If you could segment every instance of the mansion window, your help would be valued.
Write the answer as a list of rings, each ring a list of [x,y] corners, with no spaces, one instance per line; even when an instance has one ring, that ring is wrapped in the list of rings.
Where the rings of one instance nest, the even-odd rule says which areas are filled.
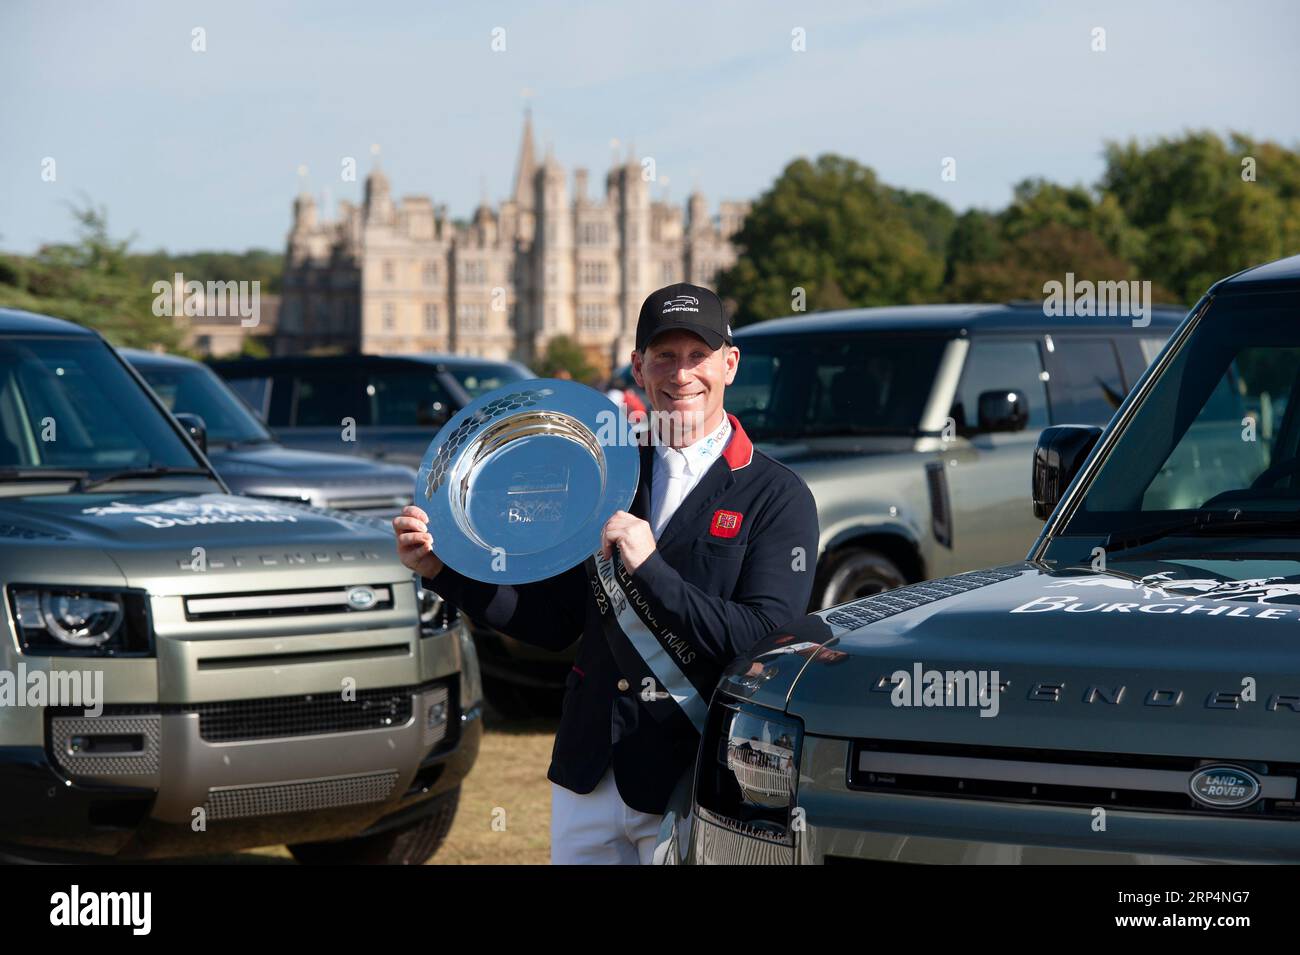
[[[438,275],[438,266],[436,260],[427,260],[423,266],[423,280],[425,285],[432,285],[436,283]]]
[[[579,265],[579,283],[583,285],[604,285],[608,283],[609,268],[608,263],[599,261],[581,261]]]
[[[480,303],[463,303],[458,306],[457,313],[458,323],[460,330],[468,332],[483,332],[487,330],[487,309],[485,305]]]
[[[579,304],[578,311],[579,327],[581,331],[590,332],[606,331],[606,307],[601,304]]]
[[[394,263],[390,260],[384,260],[382,265],[383,271],[383,279],[385,283],[392,284],[395,279],[395,270]]]
[[[460,262],[460,281],[467,284],[485,284],[487,280],[487,267],[486,262],[479,260],[469,260]]]
[[[435,303],[426,303],[424,306],[424,327],[425,331],[434,331],[438,330],[439,320],[438,305]]]
[[[384,303],[382,309],[383,330],[388,331],[393,331],[396,326],[396,307],[394,303]]]
[[[580,224],[579,233],[579,244],[589,246],[602,246],[608,244],[609,238],[609,232],[607,223],[601,222],[589,222]]]

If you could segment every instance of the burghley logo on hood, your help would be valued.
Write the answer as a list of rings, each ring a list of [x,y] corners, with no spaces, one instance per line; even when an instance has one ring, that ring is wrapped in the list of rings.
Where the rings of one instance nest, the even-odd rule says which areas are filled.
[[[1219,580],[1208,578],[1172,579],[1172,571],[1133,579],[1108,576],[1084,577],[1047,585],[1047,589],[1076,588],[1097,588],[1122,591],[1141,596],[1140,602],[1102,601],[1091,605],[1082,597],[1072,594],[1039,597],[1013,609],[1012,613],[1050,612],[1058,610],[1077,613],[1101,612],[1177,614],[1278,619],[1292,616],[1300,620],[1300,606],[1285,607],[1271,606],[1261,609],[1244,606],[1230,606],[1222,601],[1253,601],[1256,605],[1267,604],[1277,598],[1300,597],[1300,583],[1288,583],[1279,577],[1238,580]],[[1214,602],[1218,605],[1202,605],[1201,600]]]
[[[247,523],[293,523],[297,521],[296,516],[271,503],[235,499],[205,500],[178,499],[140,505],[117,502],[104,506],[84,508],[81,513],[100,517],[131,516],[137,521],[153,528],[185,527],[201,525]]]

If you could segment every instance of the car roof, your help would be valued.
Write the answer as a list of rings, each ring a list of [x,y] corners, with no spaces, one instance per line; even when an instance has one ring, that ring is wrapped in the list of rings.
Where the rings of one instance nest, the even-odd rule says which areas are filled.
[[[765,320],[737,329],[735,339],[741,339],[757,335],[857,331],[906,331],[944,333],[967,332],[1022,331],[1032,324],[1045,330],[1066,329],[1073,330],[1130,328],[1128,316],[1117,322],[1094,316],[1044,316],[1042,301],[997,304],[953,304],[896,306],[847,309]],[[1187,315],[1183,306],[1156,305],[1151,308],[1151,326],[1171,330]]]
[[[258,358],[212,359],[209,364],[224,370],[239,368],[247,369],[281,367],[288,365],[353,365],[358,362],[377,363],[465,366],[498,365],[513,366],[527,371],[527,367],[514,360],[500,360],[470,356],[436,353],[424,353],[405,355],[333,355],[323,356],[299,355]]]
[[[93,330],[69,321],[16,309],[0,308],[0,334],[17,334],[64,335],[86,337],[99,337]]]
[[[171,354],[155,352],[131,348],[118,348],[119,353],[134,366],[177,367],[201,366],[201,363],[185,357]]]
[[[1300,286],[1300,254],[1249,268],[1219,281],[1210,290],[1214,293],[1239,291],[1258,291],[1270,288],[1281,289]]]

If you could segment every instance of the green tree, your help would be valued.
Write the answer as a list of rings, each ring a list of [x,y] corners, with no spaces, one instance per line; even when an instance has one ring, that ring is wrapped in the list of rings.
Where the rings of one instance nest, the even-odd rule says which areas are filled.
[[[1012,203],[999,215],[1003,237],[1011,241],[1051,223],[1092,233],[1110,253],[1126,261],[1137,262],[1144,252],[1145,239],[1141,231],[1130,224],[1115,197],[1104,193],[1096,195],[1084,186],[1065,186],[1038,178],[1025,180],[1014,186]]]
[[[736,304],[733,326],[791,313],[794,288],[804,288],[808,312],[848,307],[932,301],[937,295],[943,271],[943,257],[930,248],[925,237],[913,226],[894,192],[878,183],[873,171],[845,157],[824,154],[813,163],[803,157],[789,164],[771,188],[756,201],[734,241],[739,253],[736,264],[718,276],[718,294]]]
[[[957,265],[984,263],[996,260],[1003,254],[1004,248],[999,221],[996,214],[973,209],[958,217],[949,239],[946,256],[945,286],[951,286]]]
[[[1041,300],[1044,296],[1043,285],[1050,280],[1064,281],[1067,272],[1073,272],[1079,279],[1100,280],[1139,279],[1136,267],[1108,250],[1098,236],[1090,230],[1057,222],[1048,222],[1012,238],[1001,240],[998,255],[980,260],[956,262],[946,293],[950,301],[993,302],[1027,299]],[[1155,300],[1169,300],[1164,290],[1153,286],[1152,293]]]
[[[540,361],[536,363],[535,369],[541,377],[563,377],[562,372],[567,373],[573,380],[585,382],[596,376],[596,369],[591,366],[583,349],[574,340],[564,335],[557,335],[549,340],[546,350]]]
[[[909,224],[921,235],[930,251],[941,258],[945,256],[958,219],[957,214],[943,201],[927,193],[888,188],[887,192],[899,207]]]
[[[1185,301],[1193,301],[1217,279],[1250,266],[1300,252],[1300,157],[1295,150],[1233,133],[1228,143],[1212,132],[1200,131],[1143,145],[1135,141],[1106,144],[1106,168],[1100,187],[1114,198],[1130,222],[1146,234],[1146,246],[1138,261],[1143,275],[1159,281]],[[1244,176],[1252,158],[1254,181]]]
[[[0,282],[0,306],[19,308],[70,320],[100,331],[115,344],[136,347],[160,345],[169,350],[180,344],[180,331],[169,317],[156,317],[152,310],[154,296],[151,286],[129,267],[129,239],[114,239],[109,234],[106,211],[87,203],[71,209],[77,224],[77,242],[45,245],[32,258],[15,265],[12,259]]]

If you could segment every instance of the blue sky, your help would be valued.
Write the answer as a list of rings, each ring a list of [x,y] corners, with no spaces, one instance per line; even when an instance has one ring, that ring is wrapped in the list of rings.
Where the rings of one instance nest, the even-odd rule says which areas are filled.
[[[191,3],[4,0],[0,7],[0,248],[21,253],[73,235],[67,203],[85,195],[108,208],[111,230],[143,250],[282,248],[302,164],[314,193],[357,200],[362,184],[339,181],[342,157],[356,157],[363,177],[375,142],[396,194],[427,194],[467,218],[483,196],[497,202],[511,190],[525,101],[531,103],[540,148],[550,144],[562,165],[589,167],[592,194],[602,190],[613,138],[656,161],[659,194],[680,202],[696,183],[710,199],[757,197],[793,157],[837,151],[869,165],[889,184],[932,192],[957,208],[1002,206],[1015,182],[1030,175],[1091,184],[1100,173],[1103,140],[1176,134],[1189,128],[1231,129],[1300,146],[1300,5],[1293,0],[1090,2],[877,2],[802,4],[753,2],[561,3]],[[957,181],[940,181],[941,160],[957,159]],[[791,51],[791,30],[806,30],[807,52]],[[207,52],[190,50],[194,27],[206,30]],[[1090,50],[1093,28],[1106,29],[1106,52]],[[43,158],[56,160],[57,181],[41,181]],[[494,27],[505,27],[506,51],[489,48]]]

